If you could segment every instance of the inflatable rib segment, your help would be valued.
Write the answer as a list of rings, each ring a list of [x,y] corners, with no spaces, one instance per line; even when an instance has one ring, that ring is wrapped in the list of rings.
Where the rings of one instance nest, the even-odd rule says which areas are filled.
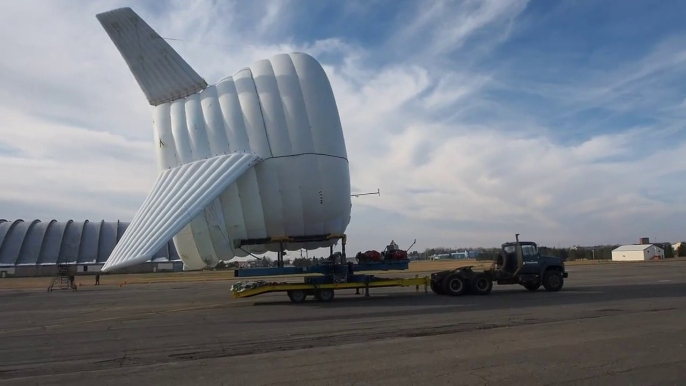
[[[152,190],[108,259],[102,270],[103,272],[142,263],[150,259],[170,238],[178,233],[195,218],[217,197],[261,159],[257,155],[249,153],[234,153],[188,163],[160,173]]]
[[[95,15],[123,57],[150,104],[155,105],[185,97],[198,92],[207,87],[205,80],[173,50],[169,44],[162,38],[142,19],[131,8],[121,8]]]

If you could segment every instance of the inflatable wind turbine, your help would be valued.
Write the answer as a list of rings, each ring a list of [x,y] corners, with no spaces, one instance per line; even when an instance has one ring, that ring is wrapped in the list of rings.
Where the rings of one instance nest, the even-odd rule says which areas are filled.
[[[266,60],[261,60],[214,85],[209,85],[144,21],[131,8],[120,8],[96,16],[120,52],[153,109],[154,144],[160,173],[151,191],[102,269],[108,271],[148,261],[172,237],[186,269],[192,270],[215,266],[219,261],[255,253],[277,252],[281,247],[278,241],[287,238],[304,241],[287,244],[286,250],[313,249],[334,245],[337,239],[330,236],[343,234],[350,220],[351,202],[349,167],[340,118],[331,86],[322,66],[312,57],[303,53],[280,54]]]

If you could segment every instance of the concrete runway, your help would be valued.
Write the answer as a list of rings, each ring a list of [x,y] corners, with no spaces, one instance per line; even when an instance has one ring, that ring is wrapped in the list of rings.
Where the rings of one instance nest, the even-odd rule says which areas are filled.
[[[231,299],[228,282],[82,287],[78,292],[0,291],[0,385],[271,385],[481,385],[506,383],[534,385],[686,385],[686,261],[570,266],[570,277],[561,293],[529,292],[519,286],[496,286],[491,296],[455,298],[414,293],[414,289],[375,290],[370,299],[353,295],[354,291],[339,292],[333,303],[290,304],[284,293],[239,300]]]

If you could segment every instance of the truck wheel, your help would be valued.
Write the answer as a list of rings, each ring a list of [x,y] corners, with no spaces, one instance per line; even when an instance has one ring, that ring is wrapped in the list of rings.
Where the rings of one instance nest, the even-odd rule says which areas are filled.
[[[487,275],[482,273],[479,273],[472,277],[470,284],[470,293],[477,295],[486,295],[490,293],[493,287],[493,283]]]
[[[306,292],[302,290],[292,290],[287,292],[289,299],[294,303],[301,303],[305,301],[307,296]]]
[[[317,290],[316,298],[318,301],[325,302],[330,302],[333,300],[334,296],[334,290],[330,289],[322,289],[318,291]]]
[[[446,294],[452,296],[459,296],[464,294],[467,288],[465,280],[458,275],[454,274],[449,276],[444,280],[444,284],[443,289]]]
[[[541,285],[542,284],[538,281],[535,281],[537,282],[523,284],[523,285],[527,290],[532,291],[537,291]]]
[[[445,294],[443,290],[439,285],[439,284],[433,281],[431,281],[430,284],[431,289],[435,294],[439,295],[443,295]]]
[[[563,286],[563,279],[562,274],[558,271],[554,270],[546,271],[543,277],[543,285],[546,290],[552,292],[559,291]]]

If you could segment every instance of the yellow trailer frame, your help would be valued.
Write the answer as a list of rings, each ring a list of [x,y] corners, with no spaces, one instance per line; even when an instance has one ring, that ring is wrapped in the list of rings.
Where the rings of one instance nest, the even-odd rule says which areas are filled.
[[[416,276],[415,278],[387,279],[378,279],[368,282],[361,282],[322,284],[317,285],[313,284],[295,283],[279,283],[238,291],[233,291],[232,298],[245,298],[273,292],[304,291],[315,291],[323,289],[339,290],[346,289],[365,289],[368,297],[368,288],[398,287],[408,287],[415,286],[415,292],[419,292],[420,286],[424,285],[424,292],[428,294],[428,289],[430,285],[430,277],[420,277]]]

